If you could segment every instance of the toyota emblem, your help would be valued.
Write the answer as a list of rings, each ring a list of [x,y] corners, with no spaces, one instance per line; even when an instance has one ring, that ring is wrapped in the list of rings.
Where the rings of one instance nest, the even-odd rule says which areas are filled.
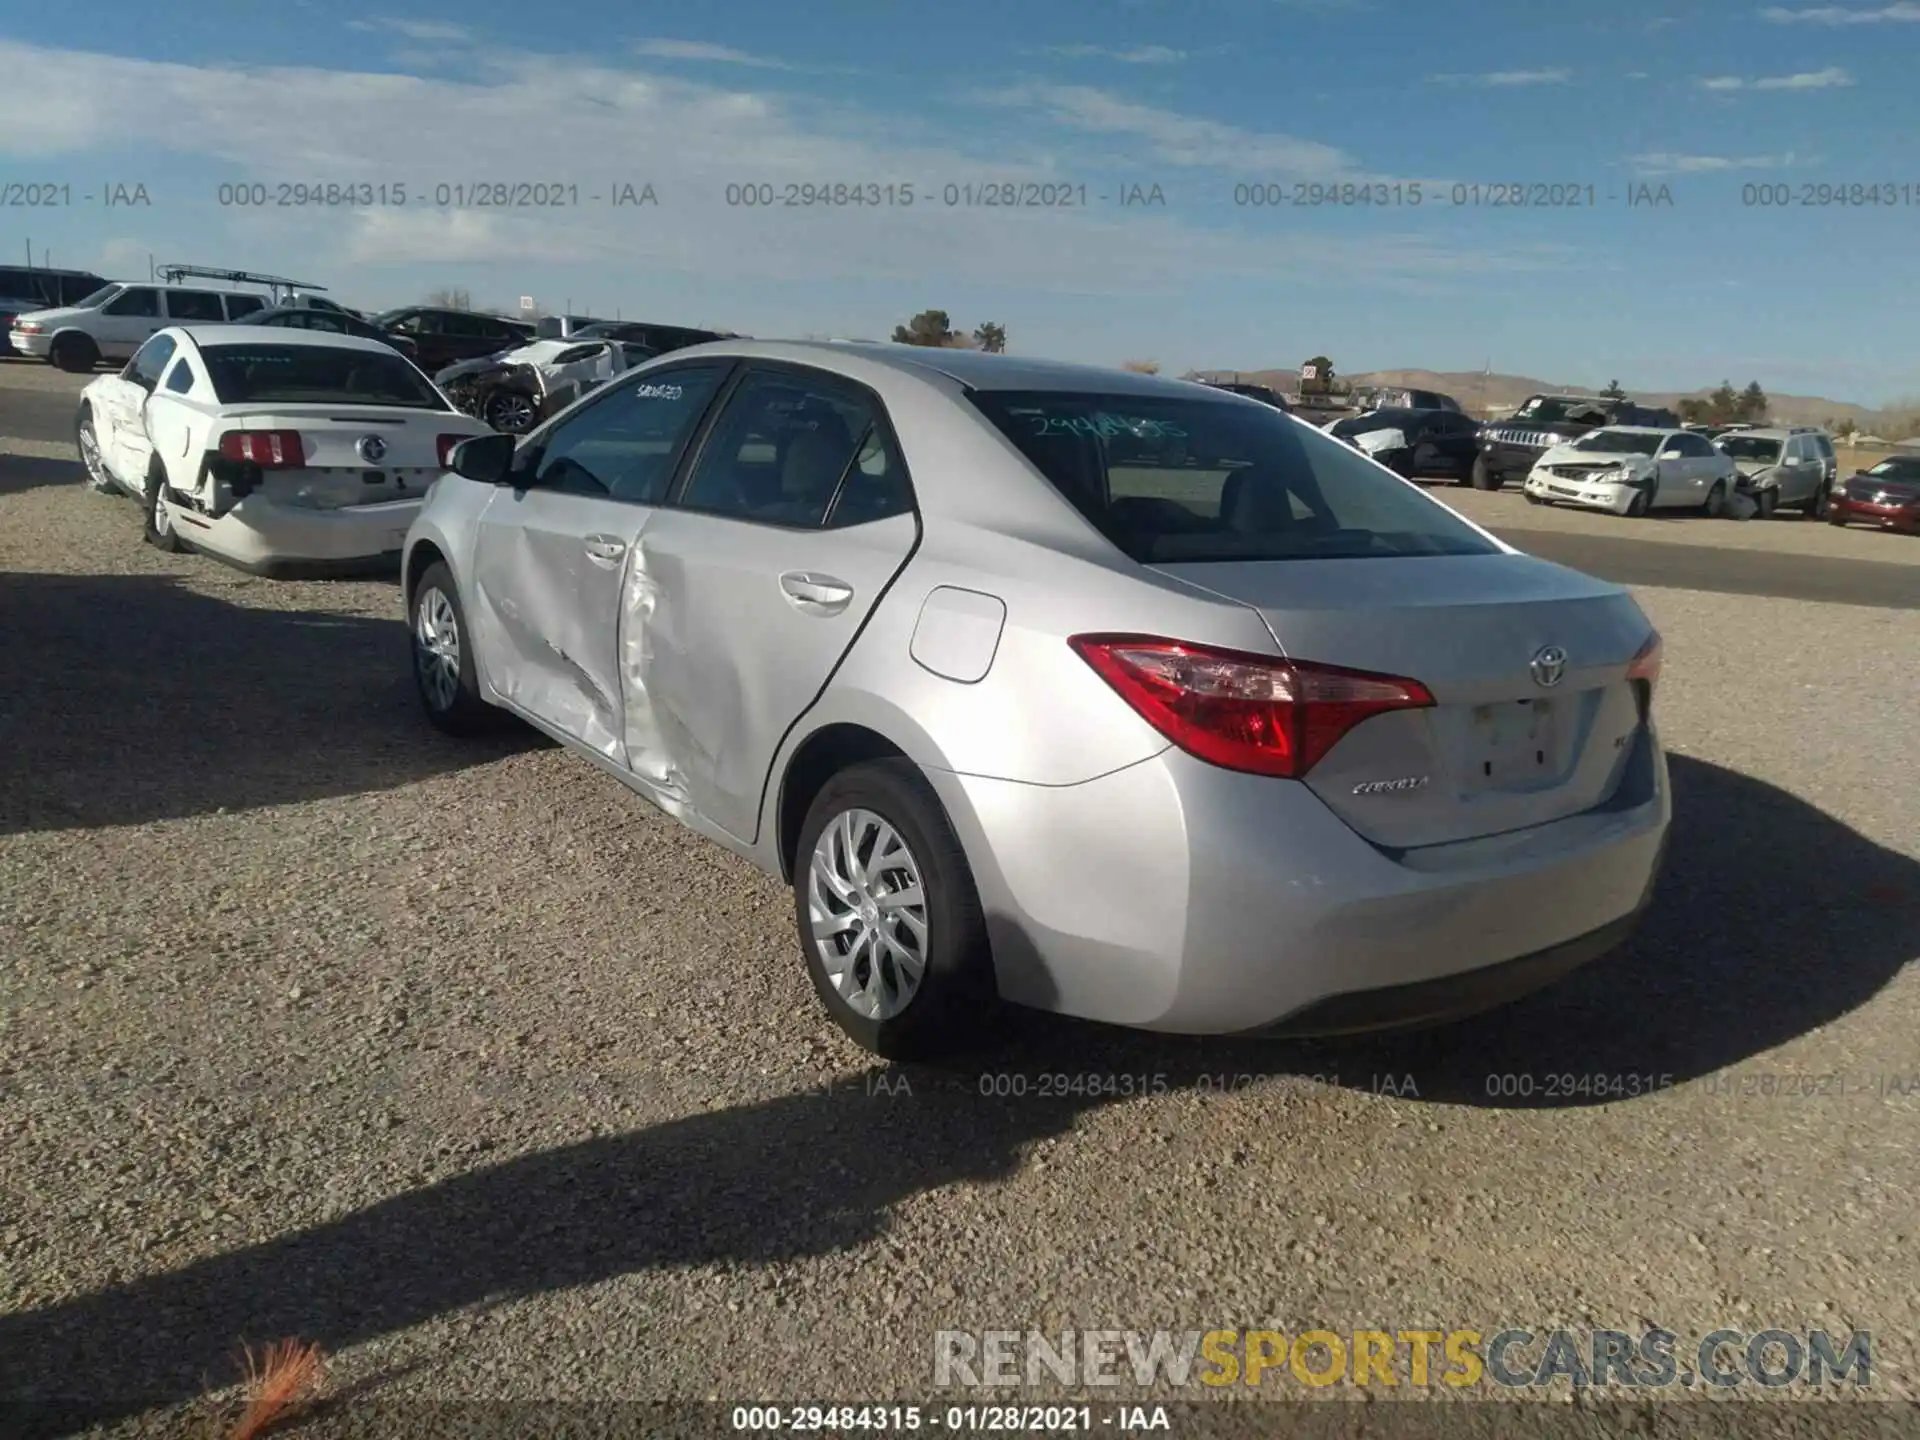
[[[1530,670],[1536,683],[1543,688],[1550,688],[1560,683],[1564,675],[1567,663],[1566,651],[1556,646],[1548,646],[1537,652],[1530,662]]]
[[[387,445],[383,438],[378,435],[366,435],[357,442],[357,451],[361,458],[369,464],[377,464],[383,459],[387,451]]]

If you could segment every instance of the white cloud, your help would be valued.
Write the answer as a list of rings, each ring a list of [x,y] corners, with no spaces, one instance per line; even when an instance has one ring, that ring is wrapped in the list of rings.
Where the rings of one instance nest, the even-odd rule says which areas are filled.
[[[1134,139],[1146,145],[1145,158],[1172,167],[1213,169],[1236,174],[1255,174],[1274,179],[1363,180],[1354,158],[1333,146],[1285,134],[1256,131],[1130,101],[1092,87],[1031,84],[978,93],[975,98],[987,104],[1042,112],[1064,127],[1082,133]]]
[[[1802,162],[1795,154],[1730,157],[1682,154],[1671,152],[1649,152],[1629,156],[1629,163],[1641,175],[1649,177],[1686,174],[1702,174],[1741,170],[1789,168]]]
[[[1479,86],[1497,88],[1565,84],[1571,80],[1571,71],[1561,68],[1550,69],[1492,72],[1473,74],[1440,74],[1427,77],[1430,83]]]
[[[636,54],[649,58],[707,62],[770,69],[790,69],[785,62],[756,56],[730,47],[704,42],[657,38],[639,42],[633,47]]]
[[[1128,64],[1167,64],[1178,63],[1186,58],[1187,52],[1162,45],[1145,45],[1126,48],[1119,48],[1090,44],[1077,44],[1049,47],[1045,53],[1065,58],[1092,59],[1106,59]]]
[[[472,42],[472,32],[465,27],[447,22],[413,20],[401,18],[373,18],[375,19],[348,21],[348,28],[363,31],[387,31],[419,43],[443,43],[462,44]]]
[[[1730,76],[1714,77],[1700,81],[1701,87],[1710,91],[1725,92],[1744,90],[1775,91],[1782,90],[1793,91],[1851,87],[1855,82],[1847,70],[1831,67],[1824,70],[1750,79]]]
[[[124,146],[129,105],[173,119],[145,138],[157,168],[184,158],[218,166],[203,194],[158,199],[173,212],[154,219],[286,274],[306,267],[484,263],[529,268],[589,263],[625,275],[695,274],[752,280],[975,284],[1116,295],[1178,294],[1198,282],[1232,276],[1268,284],[1294,270],[1392,285],[1427,277],[1562,265],[1564,252],[1451,242],[1431,234],[1372,232],[1330,246],[1311,234],[1271,234],[1269,224],[1207,229],[1180,213],[1129,211],[1099,200],[1098,172],[1071,174],[1038,158],[1007,161],[1013,129],[1026,157],[1044,155],[1045,135],[1028,116],[964,127],[965,145],[914,143],[914,116],[879,114],[653,74],[571,57],[475,52],[470,81],[300,68],[247,69],[166,63],[0,42],[0,155],[47,160]],[[1126,159],[1306,179],[1361,179],[1350,156],[1314,141],[1248,131],[1117,100],[1093,89],[1034,90],[1017,103],[1051,116],[1067,133],[1125,142]],[[221,211],[211,203],[214,180],[404,183],[411,202],[403,208]],[[832,184],[915,187],[912,207],[729,205],[728,185]],[[1088,209],[1015,210],[943,205],[943,187],[985,181],[1087,182]],[[436,190],[513,177],[541,182],[564,203],[537,209],[431,207]],[[657,206],[613,206],[616,185],[653,186]]]
[[[1760,12],[1763,18],[1772,23],[1801,23],[1834,26],[1882,23],[1920,23],[1920,3],[1901,2],[1872,9],[1853,9],[1841,7],[1821,7],[1796,10],[1778,6],[1768,7]]]

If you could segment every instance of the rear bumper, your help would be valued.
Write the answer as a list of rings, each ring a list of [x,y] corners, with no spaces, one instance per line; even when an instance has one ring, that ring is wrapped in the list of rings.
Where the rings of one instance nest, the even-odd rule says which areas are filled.
[[[218,520],[177,505],[170,507],[178,535],[192,546],[250,573],[279,578],[374,573],[397,567],[408,528],[419,513],[423,501],[411,499],[326,511],[287,506],[256,495],[245,498]]]
[[[1425,1022],[1472,1010],[1556,976],[1616,945],[1645,906],[1663,857],[1672,812],[1665,760],[1653,731],[1644,729],[1614,799],[1597,809],[1521,832],[1394,854],[1366,842],[1301,783],[1231,774],[1173,750],[1080,786],[1046,787],[928,772],[965,846],[988,919],[1001,993],[1012,1001],[1084,1018],[1173,1033],[1230,1034],[1284,1027],[1349,1028]]]

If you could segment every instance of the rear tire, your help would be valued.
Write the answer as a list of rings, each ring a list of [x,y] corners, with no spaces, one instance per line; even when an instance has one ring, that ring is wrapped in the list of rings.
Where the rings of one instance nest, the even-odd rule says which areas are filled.
[[[188,547],[181,539],[171,516],[161,501],[167,486],[164,468],[156,457],[150,465],[144,498],[145,510],[143,537],[146,543],[165,553],[174,554],[185,553]]]
[[[453,577],[445,563],[435,562],[422,574],[408,602],[408,625],[416,686],[429,722],[449,735],[465,738],[485,734],[498,724],[502,713],[481,698],[470,634]]]
[[[978,1040],[997,1002],[988,935],[979,897],[963,850],[938,798],[916,765],[902,758],[854,765],[830,778],[810,805],[792,857],[796,926],[810,978],[828,1014],[855,1043],[886,1059],[933,1058]],[[916,887],[919,904],[894,901]],[[889,858],[874,872],[884,846]]]
[[[1805,513],[1808,519],[1831,519],[1831,489],[1828,483],[1823,482],[1806,505]],[[1846,523],[1842,521],[1836,523]]]
[[[71,373],[90,373],[101,359],[97,344],[87,335],[76,333],[67,333],[55,337],[48,354],[49,363],[62,370]]]
[[[1502,485],[1502,478],[1490,470],[1483,457],[1476,457],[1471,468],[1469,479],[1473,488],[1480,490],[1499,490]]]

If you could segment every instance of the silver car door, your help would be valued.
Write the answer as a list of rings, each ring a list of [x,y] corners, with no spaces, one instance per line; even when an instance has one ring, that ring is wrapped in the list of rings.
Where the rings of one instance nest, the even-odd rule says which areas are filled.
[[[657,373],[617,389],[522,443],[513,475],[499,486],[478,521],[467,601],[485,682],[498,697],[555,731],[625,765],[618,636],[626,585],[638,538],[670,483],[681,450],[731,367],[717,361]]]
[[[840,378],[796,368],[751,368],[728,397],[674,503],[659,509],[641,535],[636,597],[626,616],[629,752],[634,771],[721,830],[752,843],[774,755],[788,732],[818,696],[918,541],[918,523],[903,462],[878,398]]]
[[[91,328],[102,356],[108,359],[127,360],[154,334],[168,323],[165,317],[159,289],[151,286],[131,286],[101,308]]]

